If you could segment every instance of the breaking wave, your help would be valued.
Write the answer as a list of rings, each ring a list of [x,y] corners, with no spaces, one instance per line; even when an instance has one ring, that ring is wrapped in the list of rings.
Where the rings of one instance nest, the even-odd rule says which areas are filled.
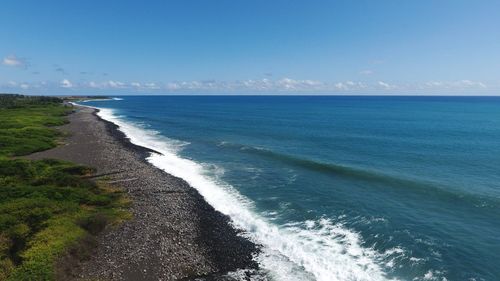
[[[217,210],[231,218],[233,226],[244,231],[244,235],[252,241],[263,246],[262,251],[256,258],[261,266],[273,280],[316,280],[320,281],[365,280],[389,280],[380,265],[384,255],[372,249],[362,246],[363,242],[359,234],[340,223],[327,218],[323,218],[313,221],[298,222],[281,225],[274,224],[256,211],[251,201],[240,194],[230,185],[219,180],[206,169],[206,165],[182,157],[178,154],[187,143],[167,138],[153,131],[142,128],[135,124],[127,122],[114,114],[113,110],[101,108],[98,114],[101,118],[114,123],[129,137],[132,143],[149,148],[160,153],[152,153],[147,159],[150,163],[172,175],[182,178],[193,187]]]

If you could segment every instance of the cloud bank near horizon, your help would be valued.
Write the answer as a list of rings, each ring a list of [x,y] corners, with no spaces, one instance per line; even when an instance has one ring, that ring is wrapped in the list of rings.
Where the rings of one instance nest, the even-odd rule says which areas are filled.
[[[437,80],[418,82],[402,82],[383,80],[379,77],[374,77],[376,71],[369,69],[360,70],[357,74],[362,76],[361,80],[323,81],[310,79],[274,78],[272,73],[265,73],[265,78],[238,80],[202,80],[170,81],[166,79],[162,81],[124,81],[108,78],[108,73],[97,74],[93,72],[79,71],[80,75],[71,75],[60,64],[52,64],[53,70],[61,78],[52,78],[57,80],[20,81],[0,79],[0,92],[18,92],[28,94],[65,94],[69,95],[81,93],[110,94],[200,94],[322,94],[413,94],[436,95],[442,94],[449,95],[500,95],[500,84],[491,82],[488,83],[471,79],[451,80]],[[29,60],[12,54],[3,58],[1,62],[2,66],[9,70],[21,73],[31,73],[33,79],[42,79],[40,71],[33,71]],[[380,64],[384,62],[376,62]]]
[[[30,82],[21,82],[11,81],[0,83],[0,90],[6,92],[44,93],[73,94],[80,92],[144,94],[169,94],[198,93],[202,94],[227,93],[286,94],[286,93],[295,94],[301,93],[308,94],[402,94],[415,93],[426,94],[443,93],[452,94],[483,93],[493,91],[499,87],[492,87],[480,81],[465,80],[449,81],[430,81],[419,83],[397,83],[382,81],[365,82],[361,81],[352,81],[326,82],[314,80],[305,80],[286,78],[272,80],[267,78],[229,81],[209,80],[203,80],[160,82],[127,82],[115,80],[97,81],[74,81],[66,78],[56,82],[52,81]]]

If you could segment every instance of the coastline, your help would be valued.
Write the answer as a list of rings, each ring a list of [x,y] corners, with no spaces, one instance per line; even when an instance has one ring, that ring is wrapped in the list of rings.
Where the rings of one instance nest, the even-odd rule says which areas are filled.
[[[166,173],[146,161],[151,152],[159,153],[148,148],[132,144],[125,134],[119,130],[117,125],[101,118],[97,114],[97,109],[87,107],[75,106],[75,112],[68,117],[69,124],[62,126],[61,130],[69,134],[65,144],[49,150],[35,153],[27,157],[31,159],[52,158],[71,161],[93,167],[97,170],[94,176],[124,190],[132,201],[131,211],[134,218],[112,229],[105,230],[98,239],[98,245],[91,259],[82,263],[72,274],[74,279],[149,280],[212,280],[216,279],[233,280],[227,273],[239,271],[239,279],[246,279],[251,275],[258,275],[258,265],[252,257],[259,251],[258,246],[241,236],[239,231],[231,226],[230,219],[210,206],[196,190],[183,180]]]

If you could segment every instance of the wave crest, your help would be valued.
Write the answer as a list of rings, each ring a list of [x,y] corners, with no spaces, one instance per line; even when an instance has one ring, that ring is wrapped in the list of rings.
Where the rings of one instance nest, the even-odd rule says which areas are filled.
[[[102,109],[98,114],[102,118],[118,125],[119,129],[127,135],[132,143],[158,151],[163,154],[151,153],[147,160],[157,167],[173,175],[184,179],[202,195],[209,204],[222,213],[230,217],[235,227],[244,230],[244,235],[254,242],[263,246],[262,253],[256,257],[262,268],[268,271],[274,280],[317,280],[321,281],[364,280],[387,280],[385,274],[377,261],[382,255],[370,248],[363,247],[361,236],[340,223],[335,223],[328,219],[324,218],[317,221],[299,222],[279,226],[272,223],[256,211],[251,201],[237,192],[233,187],[210,176],[206,169],[207,166],[181,157],[177,154],[179,141],[172,140],[162,136],[157,133],[126,122],[114,115],[112,110]]]
[[[282,153],[271,150],[265,148],[233,143],[222,141],[217,146],[235,149],[247,153],[256,154],[273,160],[282,162],[285,164],[297,166],[302,168],[335,176],[373,183],[383,184],[384,187],[403,188],[410,190],[415,193],[427,196],[432,195],[432,197],[440,200],[449,201],[463,202],[479,208],[495,209],[500,207],[500,200],[494,198],[472,194],[449,188],[445,188],[430,182],[414,180],[382,173],[376,171],[358,168],[332,163],[327,163],[292,155]]]

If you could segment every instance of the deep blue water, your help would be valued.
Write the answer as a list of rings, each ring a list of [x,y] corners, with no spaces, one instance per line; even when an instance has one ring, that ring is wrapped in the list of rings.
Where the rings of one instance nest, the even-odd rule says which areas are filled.
[[[500,97],[289,97],[275,96],[258,97],[196,96],[126,96],[121,100],[88,102],[84,104],[112,110],[103,111],[103,117],[118,123],[137,143],[155,147],[166,154],[150,160],[153,164],[184,178],[202,193],[212,205],[233,218],[236,226],[247,230],[250,238],[264,245],[264,253],[257,258],[271,277],[278,280],[500,280]]]

